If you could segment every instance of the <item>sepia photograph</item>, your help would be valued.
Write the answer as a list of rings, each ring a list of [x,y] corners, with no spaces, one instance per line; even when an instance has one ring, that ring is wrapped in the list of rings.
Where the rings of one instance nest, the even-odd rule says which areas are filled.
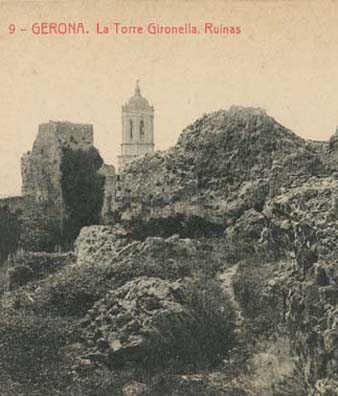
[[[10,0],[0,0],[0,396],[338,396],[338,2],[325,0]]]

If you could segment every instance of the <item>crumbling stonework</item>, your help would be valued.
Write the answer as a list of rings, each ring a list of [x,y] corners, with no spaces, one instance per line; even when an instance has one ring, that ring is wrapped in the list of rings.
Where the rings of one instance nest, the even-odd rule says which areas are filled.
[[[62,158],[62,151],[65,147],[74,150],[87,150],[93,146],[93,129],[92,125],[86,124],[75,124],[67,122],[58,122],[50,121],[47,123],[39,125],[39,131],[33,145],[32,151],[23,155],[21,164],[22,178],[22,196],[32,196],[37,203],[41,202],[52,201],[60,212],[60,218],[64,217],[64,208],[61,184],[62,180],[61,166]]]
[[[110,205],[114,198],[114,169],[110,168],[109,175],[100,175],[98,171],[104,162],[93,144],[93,126],[88,124],[76,124],[68,122],[50,122],[39,125],[39,130],[31,151],[23,155],[21,162],[22,180],[22,196],[0,200],[0,207],[6,209],[20,226],[20,231],[16,245],[26,249],[36,251],[45,250],[50,251],[60,246],[72,244],[82,226],[99,223],[103,198],[103,184],[106,179],[105,207]]]

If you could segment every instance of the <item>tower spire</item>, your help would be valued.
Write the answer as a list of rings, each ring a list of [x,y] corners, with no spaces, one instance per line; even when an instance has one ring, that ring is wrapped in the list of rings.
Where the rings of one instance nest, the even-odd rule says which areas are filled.
[[[137,78],[136,82],[135,93],[135,95],[140,96],[141,96],[141,92],[139,84],[139,80]]]

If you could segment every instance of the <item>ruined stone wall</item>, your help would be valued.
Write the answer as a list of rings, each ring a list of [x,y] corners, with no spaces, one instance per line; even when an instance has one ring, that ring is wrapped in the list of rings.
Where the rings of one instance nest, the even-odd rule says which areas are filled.
[[[93,144],[93,126],[89,124],[77,124],[66,122],[58,122],[53,125],[58,142],[60,146],[70,148],[76,150],[80,149],[83,150],[88,150]],[[48,125],[52,124],[50,122]]]
[[[61,149],[56,134],[56,124],[51,123],[39,125],[39,131],[33,145],[32,151],[26,154],[22,158],[21,167],[23,184],[22,191],[23,196],[27,196],[31,197],[38,203],[46,202],[51,200],[55,202],[55,206],[60,207],[60,217],[62,217],[62,199],[60,166],[61,160]]]
[[[23,182],[22,189],[22,195],[32,200],[43,213],[42,217],[46,217],[42,228],[58,228],[61,234],[65,234],[65,227],[72,223],[72,239],[83,224],[87,225],[98,222],[96,212],[101,211],[96,208],[102,200],[103,190],[101,192],[102,176],[96,173],[101,166],[103,161],[98,152],[93,145],[93,126],[88,124],[76,124],[68,122],[58,122],[51,121],[39,125],[39,130],[31,151],[23,156],[21,162],[22,178]],[[28,218],[28,223],[31,222],[32,229],[39,228],[38,210],[32,209]],[[96,205],[91,205],[93,201]]]
[[[66,147],[73,150],[88,150],[93,145],[93,129],[92,125],[82,124],[75,124],[67,122],[57,122],[49,121],[48,123],[40,124],[38,134],[33,146],[32,151],[24,155],[21,162],[22,178],[23,182],[22,189],[23,196],[31,196],[37,203],[52,202],[57,209],[60,225],[65,214],[62,189],[62,176],[61,167],[63,151]]]
[[[39,125],[39,131],[36,139],[33,145],[33,149],[22,157],[22,177],[23,181],[22,190],[22,194],[32,196],[39,202],[52,199],[57,201],[62,206],[61,181],[62,175],[60,170],[63,148],[69,148],[75,150],[88,150],[93,145],[93,129],[92,125],[80,124],[74,124],[67,122],[55,122],[51,121],[47,123]]]

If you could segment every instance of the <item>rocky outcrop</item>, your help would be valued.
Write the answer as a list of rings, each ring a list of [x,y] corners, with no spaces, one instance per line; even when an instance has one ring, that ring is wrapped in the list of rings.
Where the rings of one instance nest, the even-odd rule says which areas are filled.
[[[286,308],[286,321],[293,350],[301,359],[306,379],[314,395],[329,394],[336,394],[330,391],[336,379],[338,361],[337,357],[336,328],[338,308],[338,298],[337,273],[335,264],[319,260],[308,271],[304,280],[303,273],[303,268],[284,281],[282,285],[287,290]]]
[[[221,111],[205,115],[183,131],[175,147],[163,153],[159,152],[135,161],[126,167],[121,176],[120,190],[117,199],[123,219],[138,218],[167,217],[180,213],[189,216],[197,216],[220,224],[237,217],[246,210],[252,208],[261,211],[267,198],[275,195],[282,188],[313,175],[325,174],[325,167],[318,152],[304,140],[282,126],[260,109],[233,107],[226,111]]]
[[[124,283],[138,276],[148,276],[174,280],[191,276],[195,273],[201,272],[213,277],[225,266],[228,253],[224,238],[214,239],[201,239],[180,238],[177,234],[167,238],[157,237],[149,237],[142,241],[132,239],[130,233],[121,226],[98,226],[84,227],[74,245],[77,257],[76,264],[81,265],[110,265],[109,274]],[[212,251],[213,260],[209,260]]]
[[[74,244],[74,249],[77,256],[77,263],[81,265],[85,263],[110,263],[117,255],[120,246],[124,247],[128,240],[128,234],[122,227],[116,226],[93,226],[82,228],[79,235]]]
[[[223,226],[225,248],[227,252],[227,260],[234,262],[242,260],[239,273],[235,278],[235,293],[243,309],[244,318],[247,323],[246,331],[273,334],[287,331],[291,345],[291,354],[299,358],[297,367],[304,382],[301,388],[314,395],[334,394],[337,371],[335,329],[337,320],[336,316],[337,278],[335,264],[337,253],[337,171],[336,134],[327,142],[304,141],[283,127],[261,110],[233,108],[227,111],[221,111],[204,116],[183,131],[175,147],[167,151],[140,159],[129,165],[122,174],[118,203],[122,219],[152,224],[158,224],[183,216],[184,222],[192,217]],[[276,260],[281,260],[276,267]]]
[[[223,357],[234,344],[234,336],[233,332],[234,322],[232,309],[215,284],[213,292],[206,293],[208,285],[195,285],[185,281],[170,282],[156,278],[142,277],[129,282],[117,289],[111,291],[90,310],[83,323],[87,326],[86,337],[88,345],[95,344],[94,351],[87,357],[92,361],[105,361],[110,367],[119,367],[124,366],[163,369],[164,367],[193,365],[212,364]],[[219,292],[219,300],[212,300]],[[222,312],[218,311],[220,306],[224,307]]]

